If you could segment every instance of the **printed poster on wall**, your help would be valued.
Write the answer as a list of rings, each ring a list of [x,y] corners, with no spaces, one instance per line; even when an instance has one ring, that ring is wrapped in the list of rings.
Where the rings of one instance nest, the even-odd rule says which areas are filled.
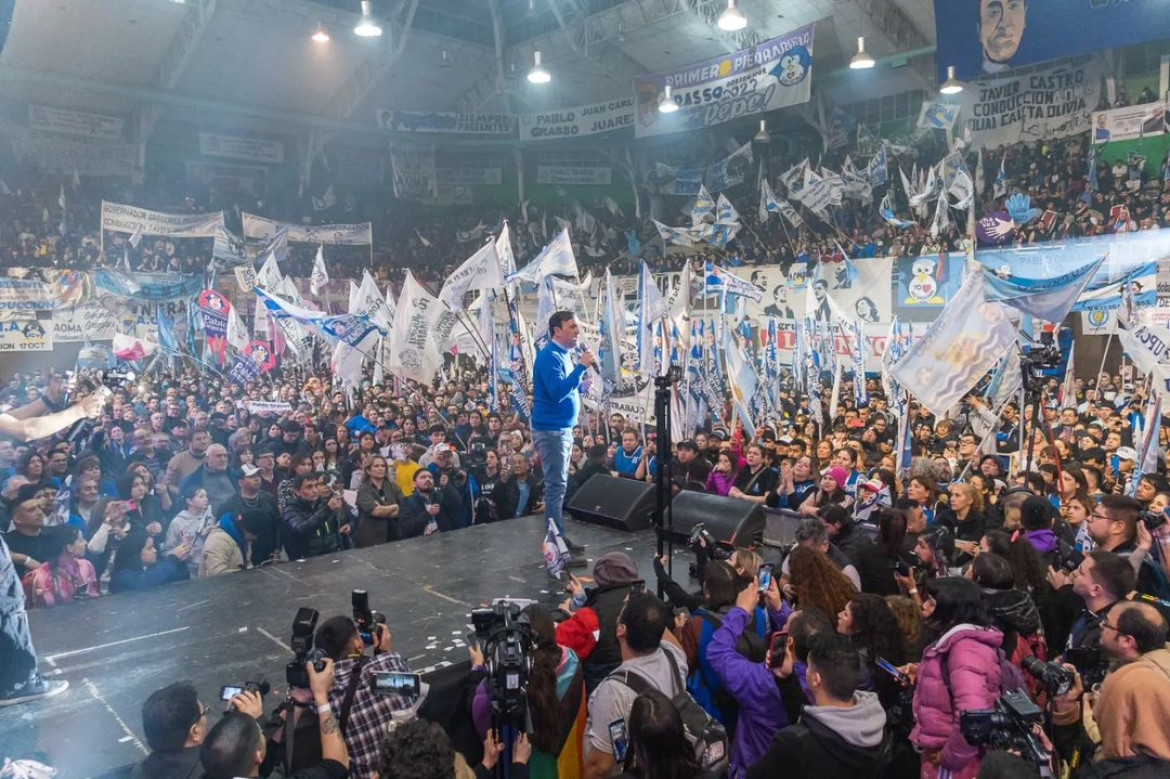
[[[1104,69],[1100,60],[1094,58],[1079,64],[1064,64],[1037,70],[1023,75],[988,79],[969,83],[955,101],[961,106],[959,126],[971,130],[973,148],[990,148],[1042,139],[1059,139],[1090,130],[1091,113],[1100,100]]]
[[[1161,135],[1165,132],[1170,121],[1170,103],[1150,103],[1094,112],[1092,122],[1092,143],[1099,144],[1122,140],[1136,140],[1141,138]]]
[[[519,118],[519,140],[544,140],[591,135],[634,126],[635,104],[633,98],[626,98],[538,113],[522,114]]]
[[[954,65],[958,79],[967,80],[1023,66],[1170,37],[1170,19],[1165,0],[970,0],[966,2],[935,0],[939,82],[945,80],[947,65]]]
[[[663,73],[634,77],[634,85],[637,104],[635,134],[638,138],[714,126],[740,118],[806,102],[810,99],[815,24],[810,24],[779,37],[763,42],[754,47]],[[660,112],[658,107],[668,83],[680,110],[670,114]]]

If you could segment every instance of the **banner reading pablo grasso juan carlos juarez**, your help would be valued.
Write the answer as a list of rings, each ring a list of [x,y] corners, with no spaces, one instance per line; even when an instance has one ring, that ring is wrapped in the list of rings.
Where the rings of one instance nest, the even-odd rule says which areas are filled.
[[[555,111],[523,114],[519,118],[519,140],[543,140],[590,135],[628,127],[634,124],[635,106],[634,99],[628,97],[604,102],[561,109]]]
[[[810,96],[815,24],[811,24],[751,48],[663,73],[636,77],[634,83],[637,108],[635,127],[636,137],[644,137],[716,125],[739,118],[806,102]],[[672,114],[663,114],[657,108],[668,83],[681,110]]]

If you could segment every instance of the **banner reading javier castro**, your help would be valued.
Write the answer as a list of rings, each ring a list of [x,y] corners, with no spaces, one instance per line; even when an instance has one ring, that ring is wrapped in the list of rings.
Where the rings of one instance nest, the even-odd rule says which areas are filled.
[[[1062,138],[1089,131],[1092,113],[1101,95],[1103,67],[1099,59],[1093,58],[1080,64],[1063,64],[1033,71],[1024,75],[982,80],[970,83],[956,100],[961,106],[960,123],[971,132],[973,147],[991,148],[1027,141]]]
[[[1170,37],[1170,17],[1165,0],[962,0],[935,0],[939,81],[946,79],[946,66],[954,66],[958,78],[968,80],[987,74],[996,74],[1009,69]]]
[[[784,35],[761,43],[754,47],[664,73],[634,77],[636,107],[635,136],[639,138],[712,126],[740,118],[806,102],[810,99],[815,24],[810,24]],[[672,95],[680,110],[667,114],[658,110],[666,84],[672,87]]]

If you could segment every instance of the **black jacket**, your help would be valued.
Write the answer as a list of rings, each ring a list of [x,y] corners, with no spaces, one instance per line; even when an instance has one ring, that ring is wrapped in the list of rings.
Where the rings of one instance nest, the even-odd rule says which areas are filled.
[[[897,594],[896,584],[888,561],[881,548],[874,543],[865,530],[859,528],[851,519],[842,524],[839,531],[832,539],[834,545],[844,553],[858,572],[862,591],[880,594]]]
[[[130,779],[197,779],[203,775],[200,759],[200,746],[193,746],[174,750],[154,752],[135,766],[130,774]]]
[[[291,560],[329,554],[342,549],[339,531],[343,516],[344,507],[335,511],[329,508],[327,499],[308,501],[298,497],[287,506],[283,514],[285,548]]]
[[[869,747],[856,745],[857,733],[851,732],[842,735],[816,716],[816,707],[806,707],[798,723],[779,731],[768,750],[747,772],[747,779],[771,779],[778,776],[811,777],[818,779],[864,779],[878,776],[890,759],[892,747],[892,738],[888,726],[883,729],[880,741]],[[883,723],[886,715],[874,696],[869,706],[873,715],[870,719],[880,718]]]
[[[455,528],[455,517],[463,508],[462,500],[454,487],[449,485],[445,488],[435,487],[429,499],[417,491],[406,497],[399,505],[399,516],[391,522],[389,528],[392,541],[422,536],[432,517],[426,509],[428,504],[436,502],[440,505],[440,511],[434,518],[440,531],[446,532]]]
[[[536,506],[543,497],[543,483],[534,471],[529,473],[526,480],[529,486],[529,492],[526,504],[522,507],[519,506],[520,490],[519,482],[513,473],[508,478],[501,482],[495,491],[494,500],[497,507],[497,517],[502,520],[516,517],[519,509],[519,516],[527,516],[534,513]]]

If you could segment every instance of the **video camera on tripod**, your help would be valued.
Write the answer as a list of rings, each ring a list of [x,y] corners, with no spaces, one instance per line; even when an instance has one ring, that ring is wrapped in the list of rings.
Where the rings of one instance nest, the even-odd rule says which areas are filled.
[[[536,636],[526,615],[522,613],[520,605],[503,600],[489,607],[472,610],[471,616],[475,637],[480,643],[485,663],[487,690],[491,702],[494,719],[501,724],[508,724],[530,734],[532,730],[531,712],[527,702],[527,691],[532,665],[532,651],[536,644]]]
[[[1025,389],[1030,392],[1039,392],[1047,378],[1054,377],[1059,371],[1062,356],[1060,348],[1056,341],[1054,330],[1052,326],[1046,326],[1040,333],[1039,341],[1034,341],[1029,349],[1023,352],[1021,359],[1021,368]]]

